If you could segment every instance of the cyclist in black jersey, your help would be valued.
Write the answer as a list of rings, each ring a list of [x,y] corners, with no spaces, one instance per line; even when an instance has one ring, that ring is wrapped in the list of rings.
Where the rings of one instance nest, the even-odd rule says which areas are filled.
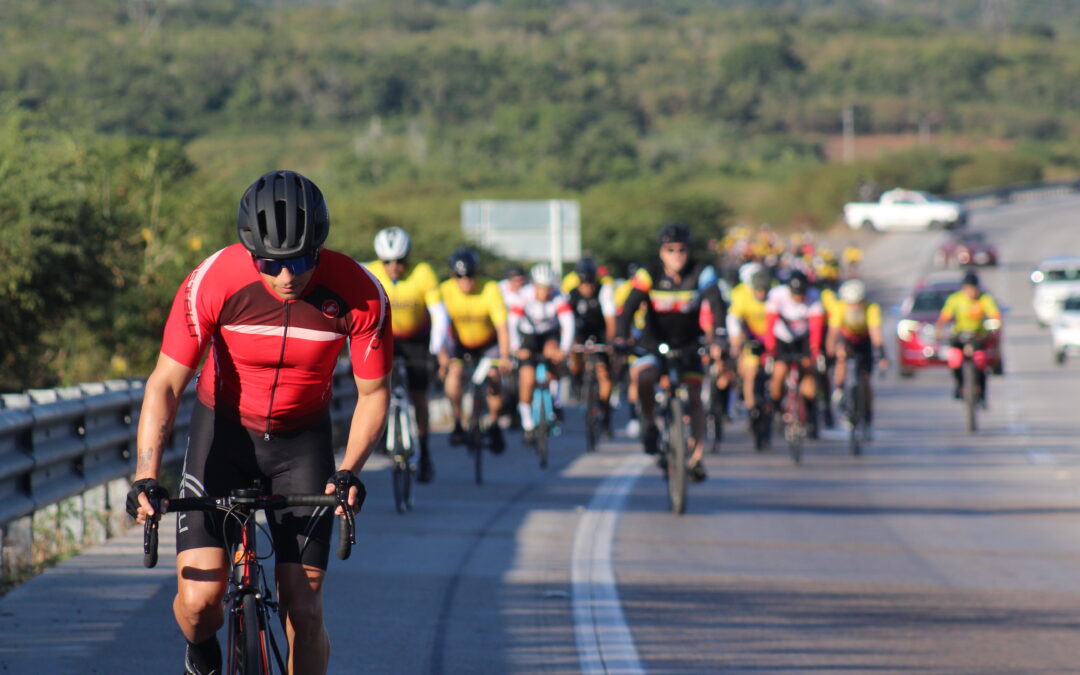
[[[588,342],[599,345],[612,343],[615,335],[617,309],[614,298],[614,288],[609,284],[601,284],[596,260],[590,256],[582,259],[576,267],[579,284],[568,293],[568,302],[574,314],[575,322],[575,344],[584,344]],[[612,390],[612,382],[609,359],[606,354],[600,354],[596,369],[596,378],[600,403],[603,410],[605,428],[610,428],[610,398]],[[580,353],[573,353],[570,358],[569,369],[574,378],[580,377],[584,367],[584,356]]]
[[[726,307],[718,289],[715,269],[708,263],[696,261],[691,254],[691,233],[686,225],[675,223],[663,227],[658,235],[659,259],[638,270],[633,280],[633,287],[624,304],[618,311],[617,334],[619,341],[626,341],[630,335],[634,314],[643,303],[646,307],[645,326],[638,341],[638,346],[655,353],[662,343],[679,350],[706,340],[712,358],[721,359],[726,335]],[[703,364],[700,358],[687,358],[679,367],[689,388],[692,428],[690,468],[692,477],[699,482],[707,478],[703,463],[704,412],[701,395]],[[636,360],[631,367],[637,370],[638,399],[642,412],[642,438],[645,452],[656,454],[659,433],[654,417],[654,391],[660,374],[656,357],[652,354]]]

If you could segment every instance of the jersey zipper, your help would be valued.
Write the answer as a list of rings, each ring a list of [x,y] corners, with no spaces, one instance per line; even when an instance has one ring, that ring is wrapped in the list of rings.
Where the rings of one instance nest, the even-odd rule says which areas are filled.
[[[287,340],[287,335],[289,324],[289,301],[284,301],[284,316],[282,340],[279,361],[276,367],[273,381],[270,392],[269,401],[269,406],[267,414],[266,429],[264,436],[264,441],[271,441],[271,430],[273,403],[281,368],[283,364],[284,356]]]

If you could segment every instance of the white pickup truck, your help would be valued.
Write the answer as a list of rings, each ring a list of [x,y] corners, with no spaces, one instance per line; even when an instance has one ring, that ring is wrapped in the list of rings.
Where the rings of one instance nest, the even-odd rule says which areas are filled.
[[[844,205],[844,219],[850,228],[874,231],[909,230],[914,231],[957,227],[966,223],[967,215],[965,207],[960,203],[942,200],[926,192],[901,189],[885,191],[877,202],[854,202]]]

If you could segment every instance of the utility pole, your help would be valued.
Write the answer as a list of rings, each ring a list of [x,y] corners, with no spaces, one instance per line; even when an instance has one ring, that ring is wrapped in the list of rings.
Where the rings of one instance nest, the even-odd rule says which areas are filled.
[[[843,109],[842,114],[843,142],[843,160],[845,164],[850,164],[854,162],[855,156],[855,131],[854,108],[851,104],[846,104]]]

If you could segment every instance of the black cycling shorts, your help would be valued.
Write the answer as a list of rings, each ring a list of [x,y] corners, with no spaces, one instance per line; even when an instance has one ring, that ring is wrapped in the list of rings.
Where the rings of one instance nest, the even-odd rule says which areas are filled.
[[[858,371],[865,373],[872,372],[874,363],[872,342],[868,339],[853,341],[841,335],[840,339],[847,351],[848,357],[856,360]]]
[[[537,334],[525,333],[520,333],[521,344],[521,348],[530,352],[530,360],[534,361],[544,354],[544,346],[549,342],[559,343],[560,339],[560,334],[559,330],[555,330]]]
[[[265,492],[277,494],[323,494],[328,480],[335,468],[329,415],[322,421],[304,430],[279,433],[266,440],[261,432],[252,431],[198,402],[193,413],[179,496],[227,496],[232,489],[250,487],[255,479],[261,480]],[[268,512],[267,516],[277,563],[300,563],[323,569],[327,568],[334,515],[332,509],[325,507],[292,507]],[[236,542],[239,535],[234,520],[226,524],[224,512],[218,511],[177,512],[177,551],[203,547],[227,548],[227,544]]]
[[[406,371],[410,390],[416,391],[418,390],[425,391],[429,388],[430,372],[430,350],[429,338],[425,337],[421,339],[416,338],[395,340],[394,346],[395,354],[403,356],[405,360]]]
[[[792,342],[786,342],[782,340],[777,340],[776,347],[776,358],[778,361],[789,362],[799,361],[810,357],[809,336],[803,336],[802,338],[798,338]]]

